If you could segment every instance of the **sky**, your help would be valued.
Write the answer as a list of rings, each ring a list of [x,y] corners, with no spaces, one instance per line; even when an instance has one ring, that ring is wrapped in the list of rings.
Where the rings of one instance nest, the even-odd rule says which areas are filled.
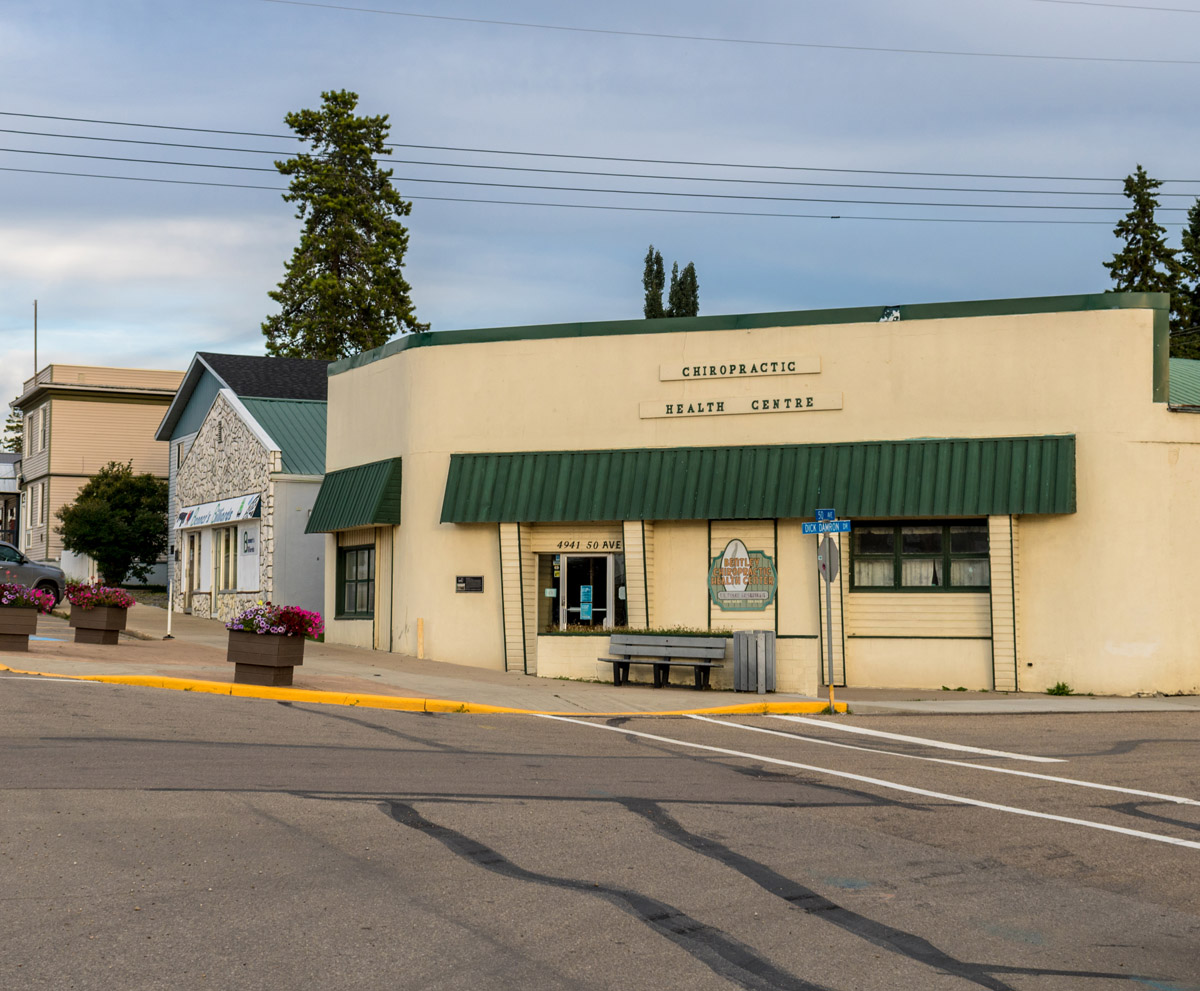
[[[1200,132],[1195,128],[1200,0],[1157,7],[1058,0],[666,0],[565,5],[544,0],[362,0],[356,5],[244,0],[36,0],[13,0],[0,7],[0,397],[14,399],[33,370],[33,301],[38,300],[38,367],[52,362],[185,369],[195,350],[264,354],[261,326],[301,228],[272,163],[302,149],[283,121],[289,111],[320,106],[322,90],[358,92],[360,113],[389,115],[396,187],[413,203],[406,268],[418,319],[440,330],[641,317],[642,262],[651,242],[667,261],[697,266],[701,315],[1097,292],[1111,284],[1102,264],[1118,246],[1111,228],[1125,210],[1120,181],[1139,164],[1165,182],[1159,220],[1178,225],[1200,191]]]

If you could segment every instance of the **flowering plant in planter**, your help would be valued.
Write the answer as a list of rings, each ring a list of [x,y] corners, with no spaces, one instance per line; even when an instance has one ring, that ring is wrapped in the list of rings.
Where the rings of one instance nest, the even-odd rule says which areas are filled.
[[[54,597],[52,593],[32,588],[16,583],[0,583],[0,607],[23,608],[35,608],[42,613],[49,614],[54,606]]]
[[[91,610],[98,607],[107,607],[128,609],[136,603],[132,595],[123,589],[94,584],[67,582],[67,597],[72,606],[82,610]]]
[[[266,602],[246,609],[226,623],[226,629],[262,635],[270,634],[316,638],[323,633],[323,621],[320,614],[292,606],[281,606]]]

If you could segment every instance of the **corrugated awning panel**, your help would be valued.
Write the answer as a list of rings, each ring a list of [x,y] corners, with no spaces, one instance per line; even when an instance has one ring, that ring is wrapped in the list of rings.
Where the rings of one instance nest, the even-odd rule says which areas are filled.
[[[872,518],[1047,513],[1075,511],[1075,437],[1061,436],[914,440],[805,445],[556,452],[526,452],[452,455],[441,522],[551,522],[637,520],[810,518],[817,507],[835,507],[842,517]]]
[[[371,525],[398,525],[401,521],[401,458],[394,458],[331,472],[324,477],[306,528],[306,533],[327,532]]]

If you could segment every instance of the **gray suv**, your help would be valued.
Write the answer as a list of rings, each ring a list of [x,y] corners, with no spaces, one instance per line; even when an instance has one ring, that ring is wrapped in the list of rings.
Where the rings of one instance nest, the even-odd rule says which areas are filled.
[[[20,584],[50,592],[54,595],[56,605],[62,600],[66,587],[65,575],[61,568],[52,564],[35,562],[28,558],[12,545],[6,542],[0,541],[0,581]]]

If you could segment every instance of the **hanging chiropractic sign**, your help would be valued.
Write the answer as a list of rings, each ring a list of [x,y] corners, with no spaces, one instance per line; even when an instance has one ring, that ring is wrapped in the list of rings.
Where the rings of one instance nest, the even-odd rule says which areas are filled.
[[[774,601],[777,583],[777,575],[772,558],[761,551],[749,551],[741,540],[736,538],[728,542],[724,550],[711,561],[708,582],[711,601],[723,611],[763,611]]]

